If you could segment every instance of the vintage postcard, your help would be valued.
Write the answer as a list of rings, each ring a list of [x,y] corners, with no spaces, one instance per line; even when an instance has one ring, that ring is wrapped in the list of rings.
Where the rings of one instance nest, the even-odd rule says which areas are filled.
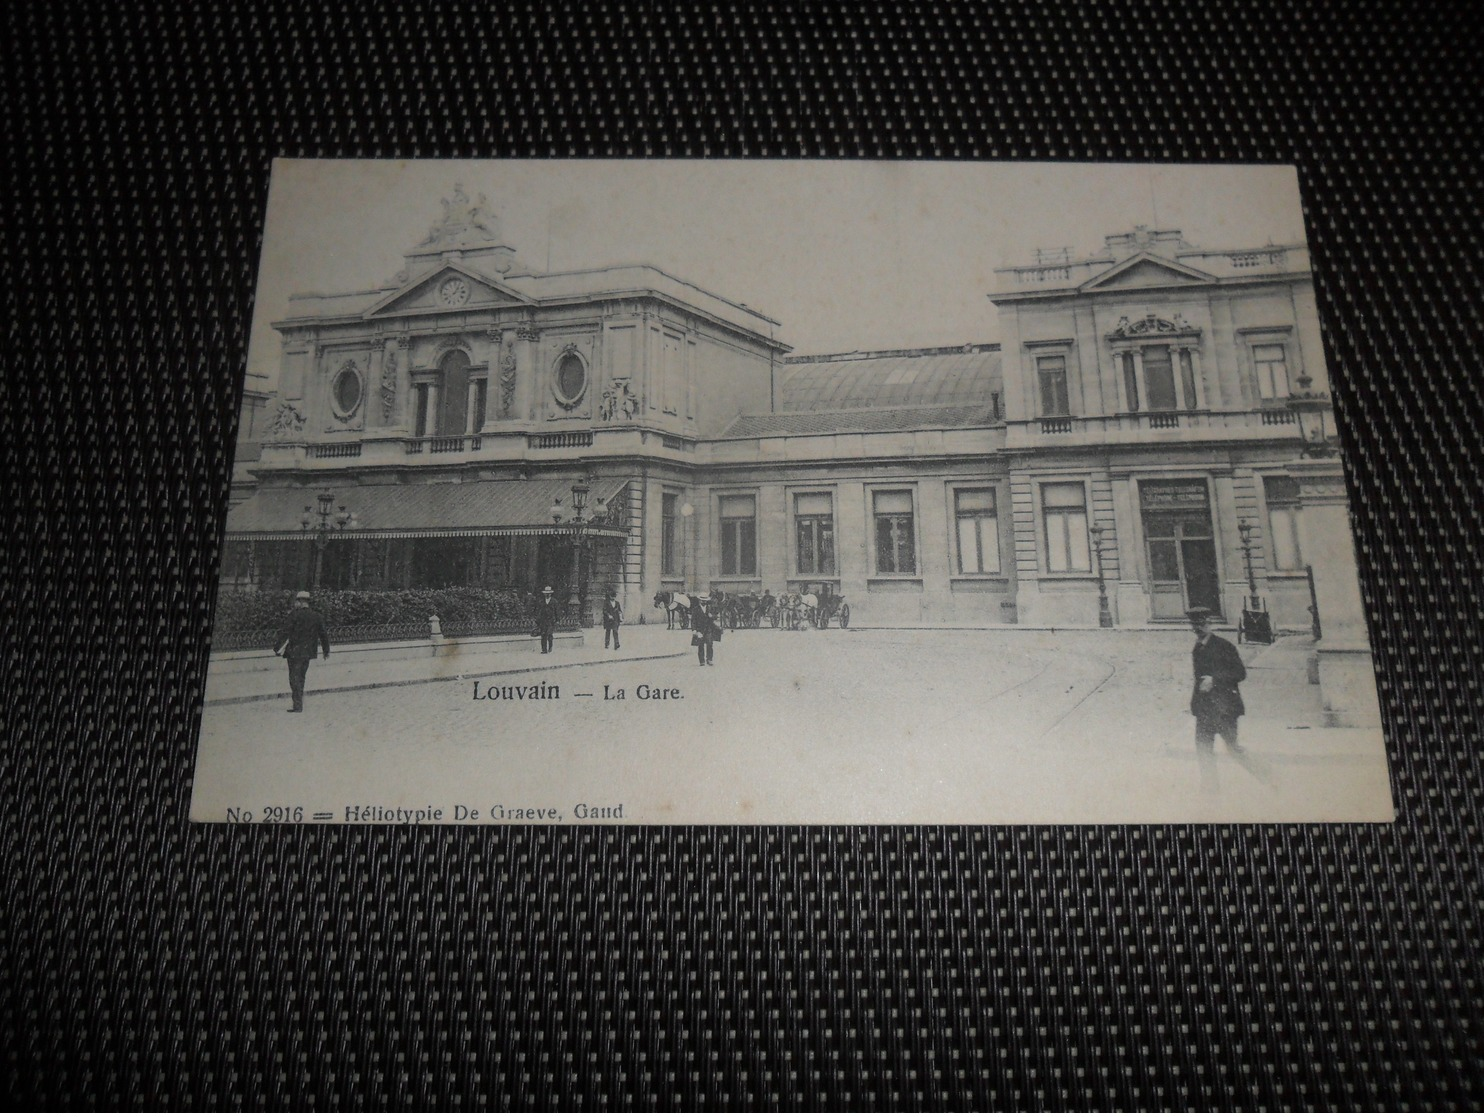
[[[196,822],[523,825],[702,824],[933,824],[1390,821],[1394,810],[1296,174],[1284,167],[829,162],[279,161],[273,170],[190,810]]]

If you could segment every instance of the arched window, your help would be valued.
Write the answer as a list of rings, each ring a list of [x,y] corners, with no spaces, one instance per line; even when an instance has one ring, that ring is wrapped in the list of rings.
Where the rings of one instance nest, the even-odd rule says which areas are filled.
[[[446,436],[464,433],[467,419],[468,371],[471,362],[469,356],[461,349],[451,349],[439,360],[440,380],[440,396],[436,434]]]

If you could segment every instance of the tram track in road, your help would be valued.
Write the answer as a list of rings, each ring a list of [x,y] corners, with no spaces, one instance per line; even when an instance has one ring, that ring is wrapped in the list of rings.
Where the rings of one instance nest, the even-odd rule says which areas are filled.
[[[1083,658],[1102,664],[1107,670],[1106,674],[1085,694],[1066,710],[1041,732],[1040,738],[1044,739],[1061,725],[1118,674],[1118,665],[1096,656],[1084,656]]]

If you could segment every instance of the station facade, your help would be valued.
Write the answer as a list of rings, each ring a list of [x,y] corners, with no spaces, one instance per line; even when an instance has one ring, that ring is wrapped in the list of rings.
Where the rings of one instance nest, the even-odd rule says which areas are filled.
[[[945,348],[792,355],[777,320],[648,266],[543,274],[524,268],[485,205],[458,191],[394,278],[361,291],[294,296],[277,327],[284,350],[275,394],[253,401],[251,436],[238,451],[224,584],[297,589],[311,578],[310,512],[322,492],[345,510],[319,557],[320,584],[373,589],[430,585],[553,586],[574,605],[615,588],[630,619],[663,617],[651,602],[660,591],[762,593],[830,586],[850,602],[855,623],[1098,624],[1102,589],[1115,625],[1179,619],[1195,604],[1236,619],[1251,576],[1282,628],[1309,625],[1299,488],[1288,472],[1302,445],[1286,399],[1300,375],[1327,388],[1307,251],[1301,246],[1208,250],[1187,244],[1178,232],[1135,228],[1086,258],[1059,251],[1000,271],[985,314],[997,316],[1000,341]]]

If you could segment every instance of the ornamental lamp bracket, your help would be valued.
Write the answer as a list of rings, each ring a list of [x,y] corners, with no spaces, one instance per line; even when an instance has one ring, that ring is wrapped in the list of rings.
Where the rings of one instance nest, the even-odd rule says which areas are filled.
[[[1338,451],[1336,443],[1337,433],[1331,429],[1328,416],[1332,416],[1332,399],[1327,391],[1314,387],[1313,378],[1305,372],[1296,377],[1295,388],[1288,397],[1287,406],[1295,415],[1302,445],[1302,456],[1312,458],[1334,457]]]

